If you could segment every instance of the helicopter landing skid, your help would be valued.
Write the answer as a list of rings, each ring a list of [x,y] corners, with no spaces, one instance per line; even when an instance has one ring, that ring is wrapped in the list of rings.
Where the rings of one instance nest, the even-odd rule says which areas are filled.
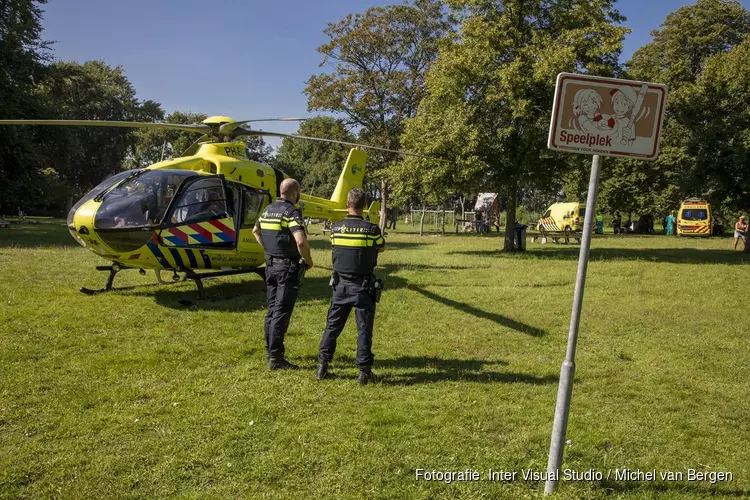
[[[205,294],[202,280],[223,276],[252,273],[256,273],[265,281],[265,268],[248,268],[250,269],[228,270],[198,274],[192,270],[185,270],[186,278],[194,281],[197,287],[200,300],[219,300],[217,299],[209,299]],[[223,297],[223,299],[228,299],[234,297]]]
[[[162,279],[159,270],[156,271],[157,283],[146,284],[121,287],[114,287],[113,285],[115,277],[120,271],[131,268],[119,266],[96,266],[96,269],[100,271],[109,271],[109,275],[106,282],[105,287],[98,289],[92,289],[85,287],[80,287],[79,291],[87,295],[94,295],[107,292],[114,291],[131,290],[146,287],[164,285],[175,284],[184,281],[188,277],[178,278],[173,281],[166,281]],[[142,275],[147,273],[143,270],[140,270]]]
[[[210,300],[206,297],[203,285],[202,280],[223,276],[250,273],[255,273],[265,280],[264,268],[254,268],[235,270],[227,270],[200,274],[190,269],[183,270],[184,276],[180,277],[175,270],[173,277],[173,281],[167,281],[161,278],[160,270],[156,271],[157,282],[149,284],[135,285],[123,287],[113,287],[115,277],[120,271],[133,268],[124,267],[119,265],[111,266],[97,266],[96,269],[100,271],[109,271],[107,281],[104,287],[99,289],[92,289],[84,287],[79,288],[81,292],[87,295],[93,295],[113,291],[129,290],[146,287],[176,284],[191,280],[195,282],[200,300]],[[144,270],[140,270],[141,274],[146,274]]]

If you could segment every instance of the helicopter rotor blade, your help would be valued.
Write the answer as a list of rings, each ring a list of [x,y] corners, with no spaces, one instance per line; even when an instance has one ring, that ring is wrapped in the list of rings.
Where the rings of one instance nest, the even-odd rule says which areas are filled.
[[[110,121],[90,120],[0,120],[0,125],[36,125],[69,126],[89,126],[112,127],[135,128],[169,129],[200,133],[206,134],[211,132],[211,126],[204,124],[177,124],[153,122]]]
[[[310,119],[308,118],[301,118],[289,117],[287,118],[272,118],[256,119],[237,121],[229,123],[222,124],[219,128],[219,134],[226,135],[230,135],[238,128],[247,123],[260,122],[266,122],[279,121],[283,122],[292,121],[305,121]]]
[[[384,148],[356,143],[315,137],[305,136],[294,134],[290,134],[238,128],[233,131],[233,137],[250,136],[263,136],[287,138],[309,140],[323,142],[346,145],[361,148],[368,149],[397,154],[435,160],[436,158],[421,154]]]
[[[309,118],[287,117],[281,118],[274,118],[256,119],[248,120],[233,122],[234,123],[239,124],[255,122],[260,122],[283,121],[306,121],[311,119]]]

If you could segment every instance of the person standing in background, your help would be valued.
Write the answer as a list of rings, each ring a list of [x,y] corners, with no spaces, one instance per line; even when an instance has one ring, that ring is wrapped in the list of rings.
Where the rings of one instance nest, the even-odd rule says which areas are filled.
[[[385,250],[385,241],[378,226],[364,220],[362,216],[365,205],[365,194],[360,188],[354,188],[348,193],[346,218],[333,224],[331,234],[333,272],[330,283],[333,289],[333,294],[327,318],[327,322],[319,348],[319,361],[315,378],[321,380],[328,377],[328,367],[334,356],[338,339],[344,328],[350,313],[354,309],[358,335],[356,363],[360,370],[357,382],[362,385],[379,379],[371,370],[374,359],[372,351],[372,341],[375,312],[382,288],[382,282],[374,274],[374,270],[377,265],[378,254]]]
[[[736,250],[739,240],[742,239],[744,245],[747,246],[747,239],[748,225],[746,219],[743,214],[739,219],[735,226],[734,237],[734,249]]]
[[[673,235],[674,233],[675,228],[674,227],[676,219],[672,213],[671,213],[665,218],[666,230],[666,235],[669,236]]]

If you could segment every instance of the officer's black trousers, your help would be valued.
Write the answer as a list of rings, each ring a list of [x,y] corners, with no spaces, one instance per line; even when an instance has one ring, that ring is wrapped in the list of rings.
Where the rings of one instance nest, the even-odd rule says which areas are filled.
[[[298,294],[299,288],[297,282],[297,266],[275,260],[272,265],[266,267],[265,275],[266,279],[268,312],[265,321],[265,340],[268,357],[272,359],[283,359],[285,350],[284,345],[284,339]]]
[[[354,282],[349,282],[342,279],[335,286],[331,305],[329,309],[327,323],[319,349],[319,361],[324,362],[332,361],[336,348],[337,339],[343,330],[352,308],[355,310],[355,317],[358,331],[356,364],[360,367],[370,367],[373,363],[374,357],[372,351],[372,336],[375,312],[375,302],[368,288]]]

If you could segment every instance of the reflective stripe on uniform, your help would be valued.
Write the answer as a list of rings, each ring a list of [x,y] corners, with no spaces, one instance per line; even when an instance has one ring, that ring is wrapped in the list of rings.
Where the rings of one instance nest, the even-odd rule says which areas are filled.
[[[367,247],[378,246],[384,244],[384,239],[380,235],[375,238],[368,234],[331,234],[332,245],[355,247]]]
[[[261,233],[261,238],[266,255],[279,258],[298,259],[299,254],[293,234],[300,231],[305,231],[301,215],[291,202],[282,199],[268,205],[256,223]]]
[[[349,215],[344,220],[334,223],[331,228],[332,260],[334,270],[345,275],[363,276],[368,275],[372,272],[377,262],[377,252],[384,247],[385,242],[377,225],[365,220],[361,216]]]
[[[335,246],[351,247],[364,247],[373,246],[365,239],[357,239],[341,238],[337,238],[333,241]]]

